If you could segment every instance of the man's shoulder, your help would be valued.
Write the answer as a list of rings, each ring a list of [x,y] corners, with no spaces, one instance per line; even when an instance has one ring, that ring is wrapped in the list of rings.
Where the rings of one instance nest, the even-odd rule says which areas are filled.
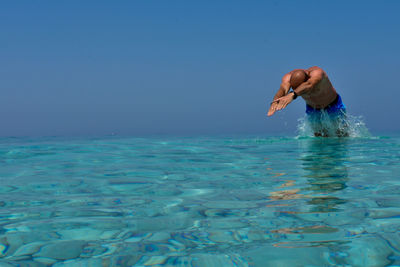
[[[310,72],[313,71],[320,71],[325,72],[321,67],[315,66],[313,66],[309,68],[306,70]]]
[[[327,77],[327,75],[325,71],[321,68],[317,66],[314,66],[312,67],[308,69],[307,68],[308,75],[310,75],[312,77],[316,76],[319,77]]]

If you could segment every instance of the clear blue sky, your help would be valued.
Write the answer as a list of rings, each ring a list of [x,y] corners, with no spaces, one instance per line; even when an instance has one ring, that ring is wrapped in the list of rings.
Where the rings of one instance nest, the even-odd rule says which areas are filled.
[[[298,118],[304,115],[304,101],[300,98],[285,110],[270,118],[265,117],[268,104],[279,87],[282,75],[294,68],[305,68],[316,65],[325,69],[337,91],[341,94],[350,114],[364,116],[367,126],[374,132],[400,131],[400,121],[397,108],[400,98],[398,79],[400,67],[400,1],[144,1],[3,1],[0,5],[0,136],[47,135],[159,134],[294,133]]]

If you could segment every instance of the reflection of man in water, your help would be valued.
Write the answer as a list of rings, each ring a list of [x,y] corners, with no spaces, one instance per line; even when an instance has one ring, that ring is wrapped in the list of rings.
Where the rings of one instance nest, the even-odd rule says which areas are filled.
[[[344,199],[339,198],[340,192],[347,187],[346,183],[348,182],[348,170],[344,162],[348,160],[347,151],[348,151],[346,139],[333,139],[327,140],[309,139],[304,141],[305,149],[300,158],[302,162],[302,167],[304,171],[304,177],[308,178],[309,187],[304,189],[314,193],[314,196],[310,197],[308,204],[313,205],[313,210],[320,212],[334,211],[337,210],[337,205],[347,203]]]
[[[329,126],[334,128],[333,135],[340,136],[347,136],[346,121],[346,110],[341,98],[337,93],[324,70],[316,66],[306,69],[295,69],[283,76],[281,85],[272,102],[268,112],[268,116],[272,115],[277,111],[283,109],[300,95],[306,102],[306,113],[314,132],[314,136],[327,136],[331,135],[331,129],[322,123],[329,121]],[[294,89],[289,92],[290,88]]]

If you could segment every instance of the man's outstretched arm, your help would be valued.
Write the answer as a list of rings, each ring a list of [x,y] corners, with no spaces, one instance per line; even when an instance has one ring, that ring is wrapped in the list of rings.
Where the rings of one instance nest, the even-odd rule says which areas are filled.
[[[275,95],[273,99],[273,101],[280,98],[284,96],[289,92],[290,88],[290,73],[288,73],[283,76],[281,84],[279,89]],[[278,105],[278,103],[276,102],[272,102],[270,106],[269,110],[267,114],[269,116],[273,115],[277,109]]]

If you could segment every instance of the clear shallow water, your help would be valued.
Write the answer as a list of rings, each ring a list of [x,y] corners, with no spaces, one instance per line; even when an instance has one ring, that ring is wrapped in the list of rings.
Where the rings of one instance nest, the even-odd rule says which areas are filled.
[[[400,137],[393,136],[366,138],[215,137],[179,138],[117,138],[64,140],[59,138],[39,139],[0,138],[0,266],[255,266],[375,266],[400,265]]]

